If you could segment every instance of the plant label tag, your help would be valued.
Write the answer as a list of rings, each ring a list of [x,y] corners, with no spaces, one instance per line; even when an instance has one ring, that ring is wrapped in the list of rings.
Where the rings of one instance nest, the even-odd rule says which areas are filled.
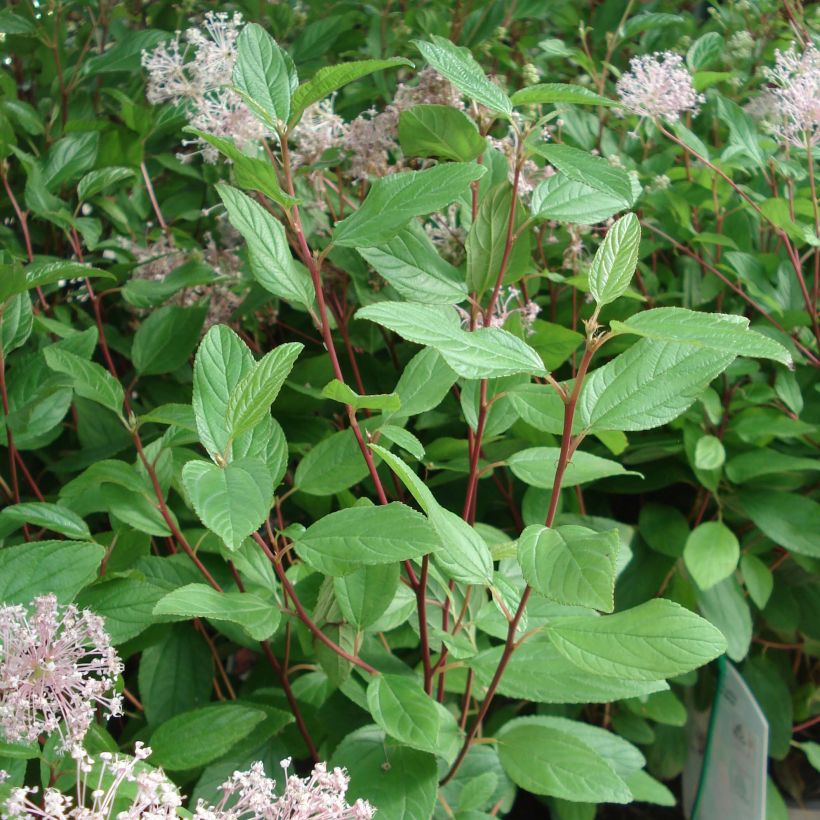
[[[689,820],[709,820],[714,817],[723,820],[765,820],[768,743],[768,722],[752,692],[734,666],[722,657],[716,695],[706,729],[704,716],[693,716],[693,730],[690,736],[690,755],[684,774],[684,808]]]

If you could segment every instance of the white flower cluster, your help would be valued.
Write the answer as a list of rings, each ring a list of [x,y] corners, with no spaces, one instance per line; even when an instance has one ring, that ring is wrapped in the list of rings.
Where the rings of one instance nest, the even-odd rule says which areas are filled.
[[[773,85],[764,94],[768,109],[767,118],[775,134],[782,142],[803,148],[820,144],[820,50],[811,44],[800,54],[793,45],[788,51],[777,51],[775,67],[766,71],[766,76]]]
[[[142,54],[142,64],[148,74],[147,99],[153,103],[170,102],[186,106],[190,125],[204,132],[233,139],[240,148],[270,135],[265,127],[250,111],[239,96],[229,88],[236,56],[236,42],[243,23],[241,13],[207,12],[201,28],[189,28],[183,37],[180,31],[170,40]],[[200,145],[204,160],[214,163],[219,155],[215,148],[199,140],[185,141]]]
[[[615,88],[625,109],[644,118],[676,123],[684,112],[696,113],[704,97],[695,91],[691,75],[684,65],[682,56],[669,51],[633,57],[630,63],[630,70],[621,77]]]
[[[61,609],[54,594],[35,598],[30,609],[22,606],[0,606],[0,733],[9,741],[34,741],[42,734],[59,733],[66,749],[82,740],[93,721],[95,705],[100,704],[110,716],[121,715],[121,696],[112,692],[123,667],[99,616],[71,605]]]
[[[54,788],[46,788],[39,803],[35,802],[36,788],[21,787],[11,789],[9,798],[0,808],[0,817],[10,820],[37,818],[48,820],[169,820],[178,817],[184,799],[162,770],[150,768],[145,762],[152,750],[137,742],[134,758],[102,753],[94,760],[80,746],[71,750],[77,769],[75,795],[64,794]],[[348,805],[346,798],[349,778],[345,770],[338,767],[329,772],[325,763],[318,763],[308,778],[287,775],[290,759],[281,762],[285,775],[285,787],[281,796],[275,793],[275,781],[266,776],[261,762],[254,763],[249,770],[235,773],[220,787],[223,796],[216,806],[200,800],[190,816],[195,820],[371,820],[376,810],[363,799]],[[127,784],[132,784],[130,789],[122,789]]]

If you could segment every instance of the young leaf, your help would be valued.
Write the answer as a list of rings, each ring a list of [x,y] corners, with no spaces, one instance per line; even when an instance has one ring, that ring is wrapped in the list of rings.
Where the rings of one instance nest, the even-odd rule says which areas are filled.
[[[359,254],[375,269],[377,273],[390,283],[403,298],[409,301],[433,304],[454,304],[464,301],[467,296],[467,287],[459,270],[441,258],[432,242],[421,227],[411,222],[407,227],[403,228],[389,241],[376,247],[358,248]]]
[[[471,379],[492,378],[518,373],[541,374],[546,373],[539,355],[524,342],[500,328],[483,328],[470,332],[463,329],[456,312],[452,308],[396,302],[384,302],[361,308],[356,314],[358,318],[369,319],[397,333],[407,340],[435,348],[458,375]]]
[[[231,223],[243,236],[248,243],[252,273],[259,283],[270,292],[283,299],[309,308],[313,305],[314,297],[313,285],[306,270],[294,260],[290,252],[283,226],[277,219],[258,203],[236,188],[220,183],[216,187],[228,213]]]
[[[294,484],[300,491],[310,495],[325,496],[340,492],[363,480],[369,473],[368,466],[362,457],[361,451],[352,429],[348,428],[324,439],[311,449],[299,463],[294,474]]]
[[[616,221],[609,229],[603,241],[597,250],[588,273],[590,293],[600,307],[616,300],[627,290],[637,264],[641,233],[640,224],[636,216],[630,213]]]
[[[252,639],[261,641],[270,638],[276,630],[281,616],[280,611],[271,601],[249,592],[219,592],[205,583],[192,583],[180,587],[161,598],[153,608],[153,614],[176,616],[186,619],[201,617],[214,621],[234,623],[244,628]]]
[[[508,458],[507,462],[514,475],[531,486],[547,489],[552,489],[560,451],[559,447],[536,447],[519,451]],[[627,470],[619,463],[581,451],[576,451],[568,465],[563,477],[562,486],[569,487],[611,476],[642,475],[637,472]]]
[[[33,326],[33,312],[31,304],[31,299],[28,293],[20,293],[10,298],[0,312],[0,356],[6,358],[11,352],[25,344],[31,333]]]
[[[221,467],[205,461],[193,460],[186,463],[182,471],[183,484],[198,516],[206,526],[222,538],[228,548],[232,550],[238,549],[243,540],[261,526],[269,513],[274,489],[270,473],[264,462],[256,458],[241,458]]]
[[[334,378],[322,390],[322,395],[330,399],[349,405],[355,409],[369,409],[389,411],[397,411],[400,407],[400,400],[396,393],[373,395],[359,395],[346,384]]]
[[[347,508],[327,515],[309,527],[295,539],[294,545],[298,554],[311,566],[328,575],[341,576],[353,571],[364,565],[383,564],[420,557],[441,547],[436,533],[424,517],[401,503],[394,502],[384,506],[363,506]]]
[[[549,627],[549,636],[555,647],[580,669],[596,674],[632,680],[656,680],[676,676],[697,668],[717,657],[726,650],[726,642],[722,634],[707,621],[670,600],[657,598],[631,609],[598,618],[576,617],[555,620]]]
[[[584,184],[604,194],[620,201],[624,209],[631,206],[635,198],[629,175],[624,170],[615,167],[601,157],[594,156],[584,151],[562,144],[543,143],[539,142],[532,145],[534,150],[570,179]]]
[[[627,803],[632,800],[631,792],[609,763],[589,745],[576,737],[542,722],[539,717],[526,717],[512,720],[505,724],[497,734],[500,758],[506,772],[517,785],[535,794],[547,795],[574,801]]]
[[[713,521],[701,524],[689,534],[683,555],[685,565],[698,586],[702,590],[708,589],[731,575],[736,568],[740,554],[739,542],[734,534],[721,522]]]
[[[754,555],[744,554],[740,562],[740,568],[744,583],[751,599],[759,609],[764,609],[773,591],[774,579],[772,572],[766,564]]]
[[[446,105],[430,104],[420,104],[402,112],[399,119],[399,138],[403,154],[407,156],[432,157],[460,162],[468,162],[477,158],[485,149],[485,140],[480,134],[474,122],[464,112]]]
[[[650,429],[661,426],[683,413],[697,398],[711,381],[728,367],[735,358],[735,353],[674,342],[659,342],[643,339],[621,354],[586,377],[578,404],[579,424],[593,430],[615,430],[630,431]]]
[[[409,676],[389,674],[377,676],[371,679],[367,689],[367,704],[374,721],[390,736],[412,748],[436,754],[440,751],[438,744],[441,721],[441,717],[435,701],[423,691],[418,681]]]
[[[387,58],[356,61],[320,68],[310,80],[298,86],[293,93],[291,104],[291,116],[290,125],[295,125],[304,110],[314,103],[318,102],[340,88],[360,78],[379,71],[400,66],[414,67],[412,63],[404,58]]]
[[[488,586],[493,580],[493,562],[489,548],[479,533],[458,515],[440,505],[422,480],[398,456],[375,444],[370,444],[371,448],[383,458],[407,488],[428,517],[440,540],[440,544],[433,556],[452,579],[465,583]]]
[[[253,428],[269,416],[271,405],[278,395],[297,358],[305,346],[300,342],[282,344],[267,353],[237,385],[230,397],[226,409],[226,421],[230,439],[234,439],[244,432]]]
[[[272,37],[258,24],[248,23],[243,28],[237,42],[236,61],[233,74],[233,81],[238,90],[255,104],[250,106],[253,113],[263,122],[275,130],[280,123],[286,123],[290,114],[290,101],[295,79],[286,57]]]
[[[750,608],[735,577],[730,577],[706,590],[698,590],[697,601],[702,615],[719,630],[726,640],[726,655],[735,662],[743,661],[748,654],[752,639],[753,625]]]
[[[124,391],[120,383],[106,370],[100,365],[86,360],[81,357],[52,345],[43,351],[48,366],[54,371],[64,373],[72,378],[75,391],[77,395],[102,405],[121,417],[124,398]]]
[[[560,104],[592,105],[596,106],[611,107],[618,105],[616,101],[604,97],[581,85],[558,83],[544,83],[530,86],[520,89],[513,94],[511,100],[515,106],[531,105]]]
[[[472,163],[446,163],[421,171],[408,171],[392,174],[375,180],[362,206],[352,214],[336,224],[332,238],[334,244],[350,247],[368,247],[380,245],[390,240],[413,218],[445,207],[466,191],[472,181],[479,179],[486,171],[485,166]]]
[[[230,440],[230,432],[227,422],[227,407],[240,382],[254,370],[255,364],[252,354],[245,343],[227,326],[215,325],[207,333],[199,346],[194,365],[193,388],[193,407],[200,441],[212,457],[224,453]]]
[[[509,119],[512,112],[512,104],[509,98],[499,86],[489,80],[468,49],[457,46],[442,36],[430,35],[430,42],[415,40],[414,44],[426,60],[436,71],[447,79],[462,93],[493,111]]]
[[[725,314],[705,313],[677,307],[653,308],[637,314],[622,322],[613,320],[611,327],[617,333],[628,333],[662,341],[686,343],[696,347],[744,356],[773,359],[788,366],[792,363],[791,357],[784,346],[770,338],[749,328],[749,320],[744,316]]]
[[[568,525],[551,529],[535,525],[527,527],[519,537],[517,557],[524,578],[536,591],[563,604],[583,606],[606,612],[613,612],[616,562],[620,541],[617,529],[601,533],[582,526]]]

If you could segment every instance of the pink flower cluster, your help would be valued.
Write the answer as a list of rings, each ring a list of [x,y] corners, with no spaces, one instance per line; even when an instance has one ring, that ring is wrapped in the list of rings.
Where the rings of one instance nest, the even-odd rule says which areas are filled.
[[[83,739],[93,719],[95,704],[102,705],[110,716],[121,714],[121,695],[111,693],[123,666],[104,628],[104,621],[92,612],[70,605],[61,609],[54,594],[34,599],[31,609],[21,606],[0,606],[0,730],[8,741],[34,741],[42,734],[60,733],[65,749]]]
[[[683,58],[679,55],[669,51],[633,57],[630,63],[630,70],[622,76],[617,85],[616,90],[625,109],[643,118],[664,120],[670,123],[676,123],[684,112],[696,113],[704,97],[695,91],[690,73],[683,64]]]

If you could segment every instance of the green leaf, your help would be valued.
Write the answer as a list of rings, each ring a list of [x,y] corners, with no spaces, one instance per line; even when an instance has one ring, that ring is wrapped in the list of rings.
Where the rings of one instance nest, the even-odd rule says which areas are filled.
[[[400,396],[401,409],[396,415],[403,418],[414,416],[437,407],[448,394],[456,380],[457,376],[436,350],[424,347],[405,365],[394,391]]]
[[[222,467],[208,462],[195,460],[187,462],[182,471],[183,484],[198,516],[206,526],[222,538],[228,548],[232,550],[238,549],[243,540],[260,527],[269,513],[274,489],[270,473],[264,462],[257,458],[240,458]]]
[[[308,495],[325,496],[340,492],[361,481],[369,475],[369,468],[363,457],[352,429],[348,428],[324,439],[314,446],[298,464],[294,476],[294,486]]]
[[[704,523],[695,528],[688,536],[683,555],[685,565],[700,589],[708,589],[731,575],[736,569],[740,554],[739,542],[734,534],[722,522],[714,521]]]
[[[264,123],[276,129],[279,123],[286,123],[290,115],[290,103],[293,79],[285,56],[273,38],[259,24],[249,23],[243,27],[237,42],[236,59],[233,74],[233,82],[237,89],[255,104],[250,106],[252,112]]]
[[[440,751],[438,741],[441,723],[441,717],[435,701],[423,691],[418,681],[412,677],[390,674],[372,677],[367,689],[367,704],[374,721],[390,736],[412,748],[436,754]]]
[[[512,103],[516,106],[530,105],[561,104],[591,105],[609,107],[616,106],[618,102],[602,96],[583,86],[573,84],[555,83],[544,83],[525,87],[515,92],[512,96]]]
[[[411,222],[407,227],[403,228],[389,241],[377,247],[358,248],[358,253],[405,299],[415,302],[435,304],[454,304],[464,301],[467,296],[467,288],[459,271],[440,257],[434,245],[421,227]]]
[[[759,609],[764,609],[773,591],[774,581],[773,574],[767,565],[757,557],[747,553],[742,556],[740,563],[740,567],[744,583],[751,599]]]
[[[792,363],[790,354],[781,344],[749,328],[749,319],[739,315],[704,313],[676,307],[654,308],[637,314],[622,322],[613,320],[611,327],[617,333],[628,333],[662,341],[684,343],[700,348],[744,356],[773,359],[788,366]]]
[[[11,352],[25,344],[31,333],[33,326],[33,314],[30,295],[24,292],[13,296],[4,306],[0,304],[0,347],[0,356],[7,358]]]
[[[793,493],[778,492],[744,491],[738,496],[743,509],[758,529],[778,545],[795,553],[813,558],[820,558],[820,543],[817,538],[817,534],[820,530],[820,505],[809,497]]]
[[[528,720],[537,721],[538,725],[548,727],[574,737],[591,748],[604,759],[620,778],[625,778],[644,767],[646,761],[643,754],[631,743],[616,734],[591,724],[556,716],[539,716],[535,718],[528,718]]]
[[[761,169],[766,167],[767,158],[760,146],[760,137],[752,117],[734,102],[721,95],[716,97],[718,114],[721,120],[727,124],[730,131],[729,146],[740,149]]]
[[[105,619],[105,628],[115,646],[131,640],[139,635],[156,623],[157,619],[153,614],[153,607],[165,592],[162,587],[135,577],[120,577],[109,581],[95,584],[83,590],[77,597],[77,605],[82,608],[90,609]]]
[[[296,342],[279,344],[254,365],[254,369],[239,382],[229,399],[226,411],[226,421],[232,440],[244,432],[254,428],[270,415],[270,409],[291,370],[296,359],[304,348],[303,344]]]
[[[15,522],[20,525],[24,523],[29,523],[80,541],[92,540],[92,535],[85,521],[70,509],[62,505],[48,502],[26,502],[11,505],[4,508],[0,514],[0,520]]]
[[[560,447],[536,447],[519,451],[508,458],[507,462],[514,475],[529,485],[545,489],[552,489],[557,465],[560,454]],[[581,451],[576,451],[566,468],[561,487],[569,487],[611,476],[642,475],[636,472],[627,470],[619,463]]]
[[[472,163],[446,163],[421,171],[410,171],[400,172],[376,179],[361,207],[348,217],[336,224],[332,237],[334,244],[350,247],[369,247],[383,244],[398,234],[411,219],[444,208],[466,191],[471,182],[482,177],[487,170],[485,166]]]
[[[289,207],[298,201],[295,197],[290,196],[282,190],[274,168],[269,160],[249,156],[237,147],[233,141],[226,137],[220,137],[200,131],[189,126],[183,129],[185,132],[194,134],[200,139],[210,144],[231,161],[235,180],[239,186],[245,189],[258,191],[284,207]]]
[[[424,517],[401,503],[394,502],[383,506],[364,506],[347,508],[328,515],[313,524],[295,539],[294,545],[299,555],[311,566],[327,575],[342,576],[364,565],[383,564],[420,557],[438,549],[440,544],[436,533]]]
[[[705,620],[672,601],[657,598],[625,611],[598,618],[572,617],[555,621],[549,628],[549,636],[556,648],[581,669],[592,673],[632,680],[654,680],[680,675],[713,660],[725,651],[726,643],[721,633]]]
[[[677,803],[675,796],[667,786],[654,778],[645,771],[641,770],[632,773],[624,779],[635,801],[670,807],[674,807]]]
[[[131,168],[116,166],[112,166],[88,172],[79,182],[77,188],[77,194],[79,201],[83,202],[113,185],[135,176],[135,171]]]
[[[404,449],[418,460],[423,460],[425,453],[424,447],[417,437],[408,431],[395,425],[384,424],[379,427],[378,432],[382,437]]]
[[[498,693],[511,698],[524,699],[540,703],[571,704],[602,703],[635,696],[642,696],[669,689],[663,680],[639,681],[594,674],[578,667],[560,653],[544,634],[525,640],[513,653],[499,684]],[[477,683],[483,687],[488,686],[498,666],[504,647],[498,646],[482,652],[468,662],[474,670]]]
[[[50,191],[55,191],[64,183],[76,178],[93,167],[95,163],[100,140],[99,132],[95,131],[70,133],[53,144],[48,151],[43,167],[43,180]]]
[[[519,537],[517,557],[524,578],[536,591],[563,604],[583,606],[610,613],[614,608],[614,592],[616,561],[620,541],[617,529],[601,533],[582,526],[568,525],[551,529],[535,525],[527,527]]]
[[[134,337],[131,354],[135,369],[142,375],[155,375],[173,372],[186,364],[199,339],[207,312],[207,306],[185,308],[173,305],[166,305],[155,310],[142,322]]]
[[[629,208],[635,199],[630,178],[626,171],[615,167],[603,158],[594,156],[584,151],[563,144],[539,143],[532,146],[535,151],[553,165],[568,178],[581,183],[621,202],[623,208]]]
[[[429,818],[433,815],[437,790],[437,769],[435,756],[406,747],[388,738],[378,726],[370,725],[358,729],[350,734],[336,747],[330,762],[331,767],[341,766],[347,769],[350,777],[350,786],[346,800],[364,799],[378,807],[379,820],[405,820]]]
[[[295,124],[299,116],[311,105],[323,99],[336,90],[360,78],[379,71],[400,66],[414,67],[412,63],[404,58],[388,58],[356,61],[320,68],[310,81],[302,84],[295,89],[291,102],[291,125]]]
[[[608,763],[589,745],[570,734],[545,724],[537,717],[527,717],[510,720],[497,734],[500,760],[506,772],[517,785],[531,793],[557,797],[576,802],[603,802],[626,803],[632,799],[629,789]]]
[[[695,467],[700,470],[715,470],[719,469],[723,466],[725,459],[725,449],[720,439],[715,436],[709,435],[704,435],[699,438],[695,447],[694,460]]]
[[[602,306],[614,301],[625,293],[630,283],[637,264],[641,235],[640,224],[635,214],[629,213],[618,220],[610,227],[603,241],[597,250],[590,267],[588,276],[590,292],[598,305]]]
[[[175,715],[193,707],[204,706],[210,699],[212,691],[213,660],[207,644],[191,624],[177,624],[169,628],[159,642],[144,649],[141,656],[138,671],[138,687],[146,718],[151,728],[163,723]]]
[[[480,134],[474,122],[464,112],[446,105],[430,104],[419,104],[400,113],[398,131],[402,152],[407,156],[432,157],[462,162],[468,162],[477,158],[485,149],[485,140]]]
[[[110,273],[91,266],[74,262],[59,260],[53,261],[40,259],[36,259],[23,268],[3,265],[0,269],[0,303],[4,302],[10,297],[41,286],[58,283],[63,279],[84,278],[114,278]]]
[[[346,384],[335,378],[322,389],[322,395],[328,398],[350,406],[356,410],[365,409],[396,411],[400,409],[400,400],[396,393],[372,395],[359,395]]]
[[[392,563],[366,566],[344,576],[333,579],[333,586],[336,598],[345,620],[359,630],[364,630],[378,621],[393,600],[400,582],[400,573],[401,565],[397,562]]]
[[[810,741],[796,744],[806,756],[809,762],[816,771],[820,771],[820,744]]]
[[[266,712],[261,709],[233,702],[224,702],[185,712],[175,716],[157,728],[151,736],[152,763],[171,771],[184,771],[203,766],[223,756],[250,734],[259,723],[266,719]]]
[[[546,372],[538,354],[524,342],[500,328],[484,328],[471,332],[463,329],[457,313],[452,308],[396,302],[383,302],[362,308],[356,314],[358,318],[371,320],[397,333],[407,340],[436,349],[452,369],[460,376],[471,379],[492,378],[520,373],[542,374]]]
[[[33,22],[25,17],[16,13],[9,7],[0,10],[0,31],[4,34],[19,36],[35,36],[37,32],[37,28]]]
[[[533,191],[530,207],[533,215],[541,219],[585,225],[596,224],[604,221],[627,207],[621,197],[605,194],[591,186],[572,179],[562,174],[557,174],[544,179]]]
[[[120,383],[106,370],[100,365],[86,360],[81,357],[52,345],[43,351],[46,362],[52,370],[68,375],[73,381],[74,390],[76,394],[106,407],[121,417],[124,398],[124,392]]]
[[[480,295],[495,285],[506,259],[505,279],[509,280],[522,272],[530,263],[530,249],[525,237],[520,237],[513,245],[509,254],[505,255],[506,239],[512,202],[512,189],[506,181],[492,188],[481,200],[476,219],[470,227],[465,244],[467,264],[467,287]],[[525,218],[523,209],[518,209],[514,228],[520,227]]]
[[[667,423],[683,413],[698,397],[712,380],[730,365],[735,357],[734,353],[675,342],[665,342],[643,339],[602,367],[589,374],[585,380],[578,404],[578,423],[591,430],[617,430],[630,431],[650,429]]]
[[[79,591],[95,579],[105,552],[103,547],[94,543],[59,540],[46,540],[10,546],[0,550],[0,601],[6,604],[19,604],[28,605],[35,597],[51,593],[55,595],[60,603],[70,603]]]
[[[220,183],[215,186],[226,208],[231,223],[242,235],[248,243],[251,267],[254,278],[268,291],[286,301],[302,305],[309,309],[313,305],[314,297],[313,285],[306,270],[292,258],[282,224],[262,206],[236,188]]]
[[[439,538],[440,544],[435,553],[435,559],[452,579],[470,584],[489,585],[493,578],[493,562],[489,548],[479,533],[463,519],[440,505],[422,480],[396,455],[377,445],[371,443],[370,448],[381,456],[411,493],[428,518]]]
[[[170,615],[187,619],[200,617],[214,621],[234,623],[244,628],[252,639],[261,641],[270,638],[278,627],[281,617],[280,611],[274,603],[250,592],[220,592],[203,583],[192,583],[181,587],[166,595],[153,607],[154,615]]]
[[[499,86],[489,80],[468,49],[457,46],[442,36],[430,35],[430,41],[412,41],[430,66],[447,79],[462,93],[496,113],[509,118],[512,112],[512,104],[509,98]]]

